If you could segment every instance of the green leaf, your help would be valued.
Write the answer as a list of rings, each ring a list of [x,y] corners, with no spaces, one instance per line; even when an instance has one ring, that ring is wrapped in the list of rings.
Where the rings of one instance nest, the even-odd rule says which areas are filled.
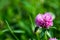
[[[52,37],[50,33],[47,31],[46,32],[47,36],[51,38]]]
[[[52,29],[56,29],[56,27],[49,27]]]
[[[12,32],[17,33],[26,33],[24,31],[20,30],[15,30]]]
[[[14,33],[26,33],[22,30],[13,30]],[[6,29],[1,32],[3,33],[8,31],[10,30]]]
[[[17,39],[15,40],[19,40],[15,34],[14,33],[12,29],[9,25],[8,21],[6,19],[5,21],[6,23],[8,28],[13,36]]]

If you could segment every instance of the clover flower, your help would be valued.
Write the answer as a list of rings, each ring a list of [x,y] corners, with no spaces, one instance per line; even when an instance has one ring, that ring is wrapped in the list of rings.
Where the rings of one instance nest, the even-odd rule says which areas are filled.
[[[46,13],[44,14],[38,14],[36,17],[35,21],[37,26],[39,27],[48,28],[52,26],[53,26],[53,17],[50,13]]]
[[[58,40],[55,38],[51,38],[48,40]]]

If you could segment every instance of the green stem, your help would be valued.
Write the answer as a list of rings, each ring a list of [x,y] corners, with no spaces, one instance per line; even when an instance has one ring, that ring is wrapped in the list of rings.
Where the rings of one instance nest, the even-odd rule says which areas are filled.
[[[37,39],[37,40],[41,40],[40,39],[39,33],[36,33]]]
[[[47,40],[47,35],[45,30],[45,40]]]
[[[30,15],[29,16],[32,28],[33,26],[34,27],[33,21]],[[31,29],[34,30],[33,28]]]
[[[14,33],[6,20],[4,21],[6,22],[8,29],[9,27],[9,29],[11,33],[16,39],[17,40],[19,40]]]

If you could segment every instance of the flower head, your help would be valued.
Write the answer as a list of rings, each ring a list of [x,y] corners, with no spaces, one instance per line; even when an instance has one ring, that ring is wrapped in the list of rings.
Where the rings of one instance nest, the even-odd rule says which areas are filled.
[[[55,38],[51,38],[48,40],[58,40]]]
[[[50,13],[46,13],[44,14],[38,14],[36,17],[35,21],[37,26],[40,26],[46,28],[50,28],[48,27],[53,26],[53,18],[51,14]]]

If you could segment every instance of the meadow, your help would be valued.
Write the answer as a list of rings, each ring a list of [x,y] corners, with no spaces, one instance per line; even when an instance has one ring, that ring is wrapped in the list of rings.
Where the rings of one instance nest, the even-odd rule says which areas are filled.
[[[59,40],[60,40],[60,0],[0,0],[0,40],[49,40],[51,38],[55,38]],[[43,28],[37,27],[35,20],[36,20],[36,16],[39,14],[45,14],[47,12],[52,13],[54,18],[53,22],[53,26],[51,26],[48,30],[47,28]]]

